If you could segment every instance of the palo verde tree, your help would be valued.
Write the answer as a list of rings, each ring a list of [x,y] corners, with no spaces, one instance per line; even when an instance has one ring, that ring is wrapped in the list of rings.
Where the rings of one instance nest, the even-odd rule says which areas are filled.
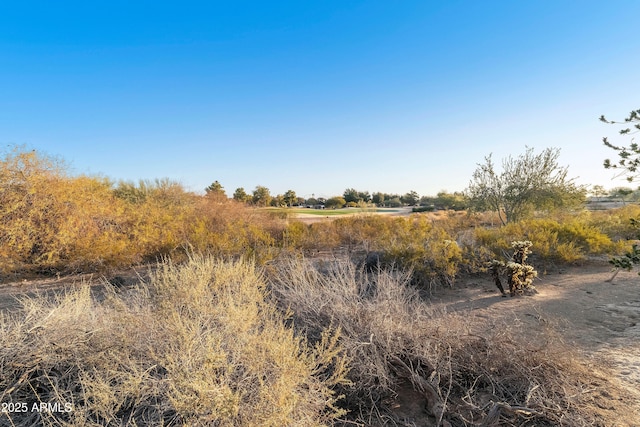
[[[586,190],[583,186],[576,185],[574,180],[567,177],[568,169],[559,165],[558,160],[560,150],[556,148],[548,148],[539,154],[535,154],[533,148],[527,147],[525,153],[515,158],[509,157],[503,160],[501,173],[497,172],[490,155],[485,158],[485,163],[479,164],[466,191],[472,209],[481,211],[490,210],[497,212],[503,225],[521,219],[537,209],[549,209],[563,207],[573,207],[584,202]]]
[[[607,169],[616,169],[621,170],[621,175],[626,175],[626,179],[631,183],[638,178],[640,174],[639,170],[640,166],[640,146],[634,141],[634,137],[631,138],[631,143],[627,146],[620,146],[612,144],[607,137],[603,137],[603,141],[606,146],[617,152],[619,159],[617,163],[613,162],[609,159],[604,160],[604,167]],[[629,116],[625,118],[623,122],[608,120],[603,114],[599,120],[610,125],[623,126],[618,131],[619,134],[624,136],[636,134],[640,129],[640,109],[630,112]]]
[[[335,196],[330,198],[326,200],[325,205],[326,209],[333,209],[340,208],[344,207],[347,202],[346,201],[343,197],[339,196]]]

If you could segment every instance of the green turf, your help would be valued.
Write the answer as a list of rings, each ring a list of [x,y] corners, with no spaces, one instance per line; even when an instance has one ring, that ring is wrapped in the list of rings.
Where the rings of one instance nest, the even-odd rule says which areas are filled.
[[[379,209],[375,208],[369,208],[365,209],[359,208],[324,209],[296,208],[275,208],[271,207],[266,209],[276,212],[281,212],[289,214],[306,214],[322,216],[332,216],[347,215],[361,213],[370,213],[393,212],[400,212],[402,209],[382,208]]]

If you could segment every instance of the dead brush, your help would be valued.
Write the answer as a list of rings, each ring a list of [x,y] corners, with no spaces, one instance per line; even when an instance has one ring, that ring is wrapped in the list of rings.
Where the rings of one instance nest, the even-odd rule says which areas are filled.
[[[425,419],[416,422],[427,425],[478,426],[563,426],[611,425],[617,414],[601,410],[598,406],[606,393],[617,389],[605,376],[580,361],[579,355],[554,338],[551,329],[542,336],[527,336],[505,320],[488,325],[486,319],[473,319],[471,314],[456,314],[434,311],[410,285],[410,278],[400,272],[365,274],[347,262],[337,262],[321,271],[305,260],[291,259],[282,262],[270,280],[272,295],[283,309],[293,311],[293,322],[299,333],[315,339],[328,328],[341,328],[340,344],[352,362],[348,377],[353,385],[339,388],[345,396],[343,403],[351,413],[344,419],[357,425],[405,425],[392,408],[407,383],[411,384],[422,404]]]
[[[8,411],[0,414],[0,426],[113,426],[117,425],[144,426],[327,426],[343,412],[335,406],[339,397],[333,390],[339,385],[345,385],[345,361],[337,344],[339,333],[324,333],[312,346],[286,326],[286,317],[265,299],[265,285],[253,264],[245,262],[223,262],[210,258],[193,256],[183,265],[178,266],[166,261],[139,287],[125,294],[108,291],[103,301],[97,302],[86,285],[53,298],[38,297],[22,299],[23,312],[0,318],[0,402],[27,405],[25,412]],[[31,409],[41,403],[62,409],[42,412]]]

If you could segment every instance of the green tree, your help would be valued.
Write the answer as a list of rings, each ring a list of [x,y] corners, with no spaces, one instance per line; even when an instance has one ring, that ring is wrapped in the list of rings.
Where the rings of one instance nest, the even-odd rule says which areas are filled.
[[[212,183],[212,184],[205,188],[205,191],[207,195],[214,195],[227,197],[223,186],[217,180]]]
[[[237,201],[245,203],[250,201],[251,200],[251,196],[247,194],[244,188],[240,187],[235,190],[235,191],[233,195],[233,199]]]
[[[589,191],[592,196],[593,194],[593,197],[598,198],[606,196],[608,192],[607,191],[602,185],[593,185],[590,189]]]
[[[631,142],[628,146],[621,145],[619,146],[611,143],[607,137],[603,137],[603,144],[617,152],[619,159],[616,164],[609,159],[605,159],[604,166],[607,169],[617,169],[621,170],[620,175],[627,175],[626,179],[631,182],[637,179],[639,175],[638,169],[640,168],[640,147],[632,137]],[[623,122],[609,121],[604,115],[600,117],[600,121],[613,125],[622,126],[618,133],[624,136],[632,135],[640,131],[640,108],[639,110],[631,111],[628,117],[625,118]]]
[[[364,191],[362,192],[358,192],[358,199],[357,201],[358,203],[363,202],[367,203],[371,201],[371,196],[369,192],[368,191]]]
[[[385,200],[385,194],[380,192],[375,192],[377,193],[373,193],[372,198],[372,202],[377,205],[380,206],[384,204]]]
[[[265,207],[270,205],[272,197],[268,188],[263,186],[257,186],[253,192],[252,202],[257,206]]]
[[[634,190],[628,187],[618,187],[614,188],[609,191],[609,195],[610,197],[619,199],[624,200],[634,192]]]
[[[491,210],[497,212],[502,224],[518,220],[528,215],[535,209],[549,209],[561,207],[572,207],[584,202],[586,191],[584,187],[575,184],[575,179],[567,179],[568,168],[559,166],[558,161],[560,150],[555,148],[548,148],[538,155],[534,154],[533,148],[527,147],[525,153],[514,159],[510,156],[502,161],[502,173],[496,172],[491,156],[487,156],[484,163],[479,164],[466,191],[472,208],[476,210]]]
[[[464,210],[468,208],[468,203],[467,199],[463,193],[459,192],[449,193],[445,191],[442,191],[437,194],[435,201],[435,206],[445,209],[449,209],[457,211]]]
[[[332,209],[341,208],[345,206],[347,202],[346,202],[345,198],[338,196],[330,198],[325,201],[325,207],[328,209]]]
[[[403,196],[401,197],[401,201],[405,204],[410,206],[414,206],[418,204],[420,197],[417,192],[413,191],[410,191]]]
[[[402,202],[399,196],[397,195],[392,195],[385,203],[386,206],[389,207],[393,207],[393,208],[402,206]]]
[[[297,196],[294,190],[289,190],[285,192],[283,196],[285,204],[290,207],[297,203]]]
[[[352,188],[351,188],[344,190],[343,197],[346,203],[352,202],[356,204],[359,200],[359,193],[356,189]]]
[[[272,197],[270,202],[270,206],[275,207],[282,207],[286,206],[285,200],[283,195],[279,194],[277,195]]]

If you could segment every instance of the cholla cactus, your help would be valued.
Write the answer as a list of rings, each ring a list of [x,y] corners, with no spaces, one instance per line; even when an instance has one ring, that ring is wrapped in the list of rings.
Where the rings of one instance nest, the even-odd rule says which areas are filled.
[[[534,291],[533,280],[537,277],[537,273],[531,265],[522,264],[514,262],[509,262],[506,266],[508,277],[508,281],[511,295],[524,293],[526,291]]]
[[[495,285],[500,291],[503,297],[506,297],[506,293],[502,285],[500,277],[505,274],[505,270],[506,264],[502,261],[495,259],[487,263],[486,267],[491,273],[494,280]]]
[[[510,244],[514,250],[514,253],[512,257],[512,261],[521,264],[526,264],[526,260],[531,252],[529,249],[532,245],[532,242],[527,240],[528,241],[514,241]]]
[[[507,297],[499,277],[506,275],[509,286],[510,295],[522,294],[526,292],[535,292],[535,288],[532,281],[537,277],[537,272],[534,267],[526,263],[528,256],[532,252],[528,249],[532,246],[532,241],[514,241],[511,245],[514,250],[514,254],[512,256],[512,260],[507,263],[499,260],[493,260],[486,265],[491,273],[496,285],[504,297]]]

